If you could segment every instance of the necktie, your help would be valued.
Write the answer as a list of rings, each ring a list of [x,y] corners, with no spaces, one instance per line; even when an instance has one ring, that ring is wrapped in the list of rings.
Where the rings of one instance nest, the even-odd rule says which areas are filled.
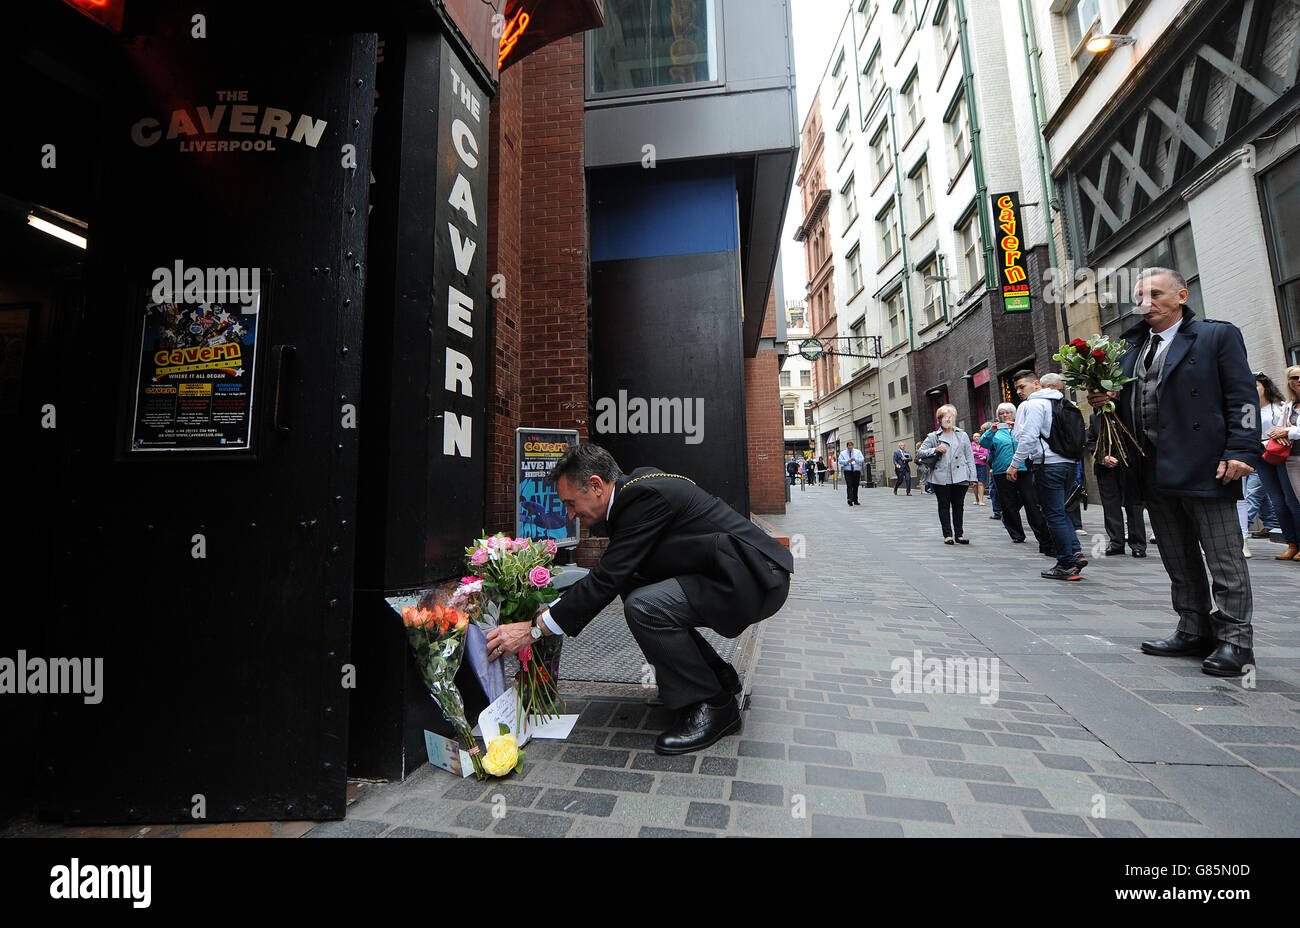
[[[1144,359],[1144,366],[1146,370],[1150,371],[1154,363],[1157,351],[1161,341],[1160,336],[1152,336],[1149,349]]]

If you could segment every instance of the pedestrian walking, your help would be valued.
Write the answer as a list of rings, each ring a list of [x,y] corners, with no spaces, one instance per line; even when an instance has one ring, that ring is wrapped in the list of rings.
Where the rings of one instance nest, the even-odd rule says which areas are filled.
[[[1277,463],[1261,458],[1257,471],[1260,483],[1276,514],[1278,525],[1288,548],[1274,558],[1277,560],[1294,561],[1300,553],[1300,498],[1293,488],[1287,472],[1288,461]],[[1265,374],[1258,372],[1254,375],[1260,403],[1261,450],[1265,445],[1274,429],[1285,422],[1287,403],[1285,396]]]
[[[1258,401],[1241,333],[1234,324],[1218,321],[1198,321],[1187,302],[1189,292],[1184,277],[1172,268],[1147,268],[1138,275],[1134,300],[1145,319],[1123,335],[1130,348],[1123,360],[1123,374],[1134,378],[1119,392],[1088,393],[1088,401],[1097,408],[1114,399],[1119,417],[1140,444],[1143,493],[1163,564],[1171,581],[1172,605],[1180,620],[1174,633],[1164,639],[1141,642],[1143,652],[1161,656],[1193,655],[1203,657],[1202,672],[1217,676],[1239,676],[1254,666],[1251,582],[1241,545],[1235,502],[1242,496],[1241,480],[1260,459],[1260,437],[1249,417],[1241,415]],[[1213,582],[1212,598],[1206,567]]]
[[[910,464],[913,459],[907,450],[905,441],[900,441],[899,445],[892,456],[895,469],[896,479],[893,495],[897,495],[899,484],[905,484],[907,497],[911,495],[911,469]]]
[[[1081,414],[1065,400],[1062,390],[1064,382],[1060,374],[1050,373],[1037,377],[1029,370],[1015,374],[1017,389],[1024,388],[1026,399],[1017,410],[1015,434],[1018,446],[1005,475],[1013,482],[1018,479],[1020,463],[1032,460],[1035,492],[1053,540],[1056,565],[1040,573],[1045,579],[1079,580],[1081,569],[1087,565],[1076,532],[1066,511],[1066,495],[1074,484],[1084,440]],[[1069,437],[1077,441],[1077,449],[1065,445],[1065,424],[1072,421],[1078,415],[1077,434]],[[1062,417],[1059,449],[1047,440],[1056,417]],[[1029,384],[1039,383],[1039,389],[1031,393]]]
[[[792,488],[796,484],[799,472],[799,464],[795,457],[795,453],[792,450],[786,463],[786,470],[789,480],[789,484]]]
[[[824,485],[826,479],[827,465],[824,457],[819,456],[816,463],[816,469],[817,481],[819,485]]]
[[[979,443],[979,439],[983,431],[983,425],[972,439],[972,452],[976,470],[975,497],[977,506],[984,506],[984,492],[988,479],[988,467],[989,453],[987,448],[982,447]]]
[[[926,495],[932,495],[934,491],[930,483],[931,467],[919,458],[919,453],[925,441],[917,442],[916,450],[917,454],[914,459],[917,466],[917,477]]]
[[[1041,551],[1052,551],[1051,537],[1033,493],[1033,482],[1029,476],[1026,463],[1022,461],[1018,466],[1017,481],[1011,481],[1005,473],[1013,458],[1016,448],[1013,427],[1017,409],[1012,403],[1002,403],[996,408],[999,421],[995,428],[982,434],[980,441],[990,452],[990,464],[1001,505],[1001,518],[1011,540],[1016,543],[1025,543],[1026,535],[1021,517],[1021,508]]]
[[[1286,369],[1288,400],[1282,409],[1279,417],[1268,434],[1268,438],[1288,452],[1284,463],[1274,463],[1274,469],[1283,488],[1289,484],[1293,497],[1300,500],[1300,452],[1296,451],[1294,443],[1300,440],[1300,365],[1294,365]],[[1291,556],[1292,561],[1300,561],[1300,551]]]
[[[963,509],[967,488],[976,482],[975,463],[968,434],[956,426],[957,412],[954,406],[945,405],[936,410],[940,428],[929,434],[923,442],[917,457],[931,464],[930,481],[938,501],[938,513],[945,544],[969,544],[963,533]]]
[[[863,464],[865,459],[862,453],[855,449],[853,441],[847,441],[845,451],[841,452],[839,463],[840,468],[845,478],[847,490],[848,506],[860,505],[858,498],[858,489],[861,478]]]

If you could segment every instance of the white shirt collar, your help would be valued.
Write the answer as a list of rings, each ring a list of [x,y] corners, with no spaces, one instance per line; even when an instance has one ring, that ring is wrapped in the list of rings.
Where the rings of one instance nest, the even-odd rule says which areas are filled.
[[[611,482],[610,486],[611,488],[609,501],[607,505],[606,518],[606,522],[609,519],[614,497],[614,486]]]
[[[1153,337],[1165,342],[1171,341],[1178,331],[1183,321],[1182,316],[1174,324],[1167,329],[1159,333],[1151,333]]]

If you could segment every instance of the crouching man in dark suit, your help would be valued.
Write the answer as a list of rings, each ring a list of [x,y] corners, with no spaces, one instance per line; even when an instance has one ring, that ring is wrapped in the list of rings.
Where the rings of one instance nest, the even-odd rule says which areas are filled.
[[[1166,572],[1171,580],[1172,604],[1180,618],[1176,632],[1165,639],[1141,642],[1142,651],[1158,656],[1203,656],[1202,672],[1219,676],[1239,676],[1254,666],[1251,581],[1243,554],[1236,502],[1242,498],[1242,478],[1252,472],[1260,456],[1256,396],[1241,332],[1229,322],[1198,321],[1186,303],[1189,293],[1185,280],[1176,270],[1149,267],[1139,273],[1134,296],[1145,320],[1124,335],[1130,347],[1122,362],[1124,375],[1135,377],[1120,393],[1089,393],[1088,400],[1096,408],[1115,397],[1118,416],[1140,445],[1141,488]],[[1213,578],[1213,600],[1206,572]]]
[[[586,442],[568,450],[552,469],[551,477],[567,510],[586,530],[602,530],[611,540],[598,565],[527,625],[519,622],[492,630],[487,639],[489,653],[516,653],[536,637],[553,634],[577,635],[617,594],[622,596],[627,624],[655,673],[663,705],[680,711],[677,723],[658,737],[655,749],[660,754],[682,754],[702,749],[741,729],[741,714],[735,696],[740,690],[738,675],[695,630],[703,625],[730,639],[779,610],[787,598],[793,565],[791,553],[726,504],[695,485],[690,479],[644,467],[626,476],[606,449]]]

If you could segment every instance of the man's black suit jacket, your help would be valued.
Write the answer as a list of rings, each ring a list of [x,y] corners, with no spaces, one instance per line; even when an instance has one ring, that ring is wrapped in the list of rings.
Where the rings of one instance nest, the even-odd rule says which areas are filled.
[[[655,468],[642,468],[616,479],[612,507],[604,527],[611,540],[599,563],[588,575],[567,589],[549,614],[567,635],[576,635],[615,597],[646,583],[676,578],[702,624],[731,639],[765,617],[761,608],[767,593],[781,585],[793,571],[793,558],[787,549],[725,503],[686,480],[665,475],[628,483],[646,474],[659,474]]]
[[[1191,308],[1185,308],[1182,322],[1172,344],[1165,350],[1158,397],[1158,428],[1155,485],[1160,492],[1178,496],[1242,499],[1242,480],[1235,480],[1225,485],[1214,477],[1220,461],[1234,459],[1257,468],[1261,451],[1258,397],[1240,330],[1229,322],[1196,320]],[[1125,376],[1132,376],[1151,331],[1145,320],[1123,335],[1130,347],[1122,362]],[[1133,404],[1137,381],[1128,382],[1115,403],[1122,422],[1140,443],[1144,440],[1134,427]]]

